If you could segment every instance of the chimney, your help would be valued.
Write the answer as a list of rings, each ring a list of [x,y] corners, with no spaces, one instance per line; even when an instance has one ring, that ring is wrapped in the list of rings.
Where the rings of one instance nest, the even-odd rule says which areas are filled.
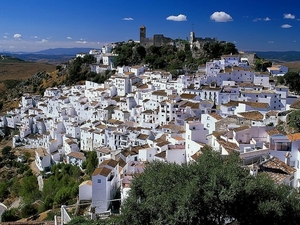
[[[285,155],[285,162],[289,167],[290,165],[290,159],[292,156],[293,155],[289,152],[285,153],[284,157]]]

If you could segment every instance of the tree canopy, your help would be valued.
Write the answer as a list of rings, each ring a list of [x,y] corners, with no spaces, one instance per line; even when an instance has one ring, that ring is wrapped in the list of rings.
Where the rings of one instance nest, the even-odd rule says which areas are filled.
[[[288,86],[290,91],[295,92],[297,94],[299,94],[300,92],[300,78],[299,73],[295,72],[288,72],[284,75],[284,79],[285,85],[287,85]]]
[[[271,179],[264,174],[260,174],[256,176],[251,176],[248,171],[241,166],[239,156],[234,154],[225,157],[206,148],[196,162],[186,165],[181,165],[159,162],[151,163],[145,170],[145,172],[133,180],[132,187],[129,198],[126,200],[121,209],[120,224],[223,224],[230,221],[236,221],[242,224],[263,224],[265,220],[270,224],[297,224],[300,217],[300,206],[297,192],[288,186],[275,184]]]
[[[181,40],[177,40],[176,46],[170,45],[160,46],[156,46],[152,45],[146,48],[138,43],[131,42],[125,43],[126,42],[119,43],[117,47],[113,49],[113,53],[119,54],[115,61],[116,66],[129,66],[138,64],[143,63],[148,65],[152,69],[163,69],[168,71],[172,71],[176,73],[179,69],[183,70],[187,65],[193,69],[193,70],[197,70],[198,65],[206,62],[211,59],[216,58],[220,58],[224,54],[237,54],[238,51],[233,43],[228,42],[224,42],[206,43],[201,50],[195,47],[191,49],[190,45],[187,41]]]

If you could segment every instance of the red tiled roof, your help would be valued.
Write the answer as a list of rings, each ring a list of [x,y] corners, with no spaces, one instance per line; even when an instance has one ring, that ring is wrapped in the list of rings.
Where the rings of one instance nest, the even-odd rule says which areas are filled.
[[[295,141],[300,140],[300,133],[295,133],[293,134],[288,134],[287,137],[290,141]]]

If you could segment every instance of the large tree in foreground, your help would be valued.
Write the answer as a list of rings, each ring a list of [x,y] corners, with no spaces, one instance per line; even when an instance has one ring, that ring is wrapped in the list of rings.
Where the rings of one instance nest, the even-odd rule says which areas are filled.
[[[227,222],[235,220],[241,224],[262,224],[266,221],[270,224],[298,224],[300,217],[300,206],[296,191],[285,185],[277,185],[265,175],[251,176],[248,171],[241,167],[239,156],[234,154],[224,157],[218,153],[211,151],[208,147],[203,150],[203,153],[196,162],[186,165],[181,165],[158,162],[151,163],[146,169],[144,173],[139,176],[133,181],[130,196],[122,207],[122,213],[120,217],[120,224],[224,224]]]

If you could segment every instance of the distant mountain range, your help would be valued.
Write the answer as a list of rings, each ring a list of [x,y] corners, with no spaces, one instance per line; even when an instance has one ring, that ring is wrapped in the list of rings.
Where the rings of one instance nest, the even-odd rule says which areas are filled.
[[[256,55],[260,58],[263,58],[271,61],[278,62],[287,62],[300,61],[300,52],[298,51],[286,51],[282,52],[278,51],[255,51]]]
[[[76,54],[79,53],[89,53],[90,50],[94,48],[54,48],[52,49],[48,49],[36,52],[33,54],[38,54],[55,55],[73,55],[75,57]]]
[[[89,51],[93,48],[55,48],[51,49],[48,49],[36,52],[30,52],[32,53],[26,52],[15,52],[17,53],[6,52],[0,53],[0,54],[18,58],[25,61],[38,62],[45,62],[54,64],[58,64],[64,62],[66,62],[75,57],[77,53],[89,53]]]
[[[31,53],[25,52],[10,53],[6,52],[2,53],[2,54],[19,58],[26,61],[39,62],[46,62],[56,64],[66,62],[75,57],[77,53],[88,53],[92,48],[53,48]],[[263,58],[275,62],[287,62],[300,61],[300,51],[286,51],[282,52],[278,51],[253,51],[250,53],[255,53],[259,58]]]

